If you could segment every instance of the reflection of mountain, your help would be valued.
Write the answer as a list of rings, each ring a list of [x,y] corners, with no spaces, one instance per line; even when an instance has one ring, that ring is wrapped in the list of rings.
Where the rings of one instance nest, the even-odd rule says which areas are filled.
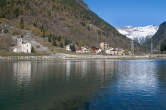
[[[108,69],[105,70],[109,70],[108,66],[107,66],[106,67],[107,63],[111,63],[107,65],[113,64],[114,66],[114,73],[113,79],[112,82],[110,78],[109,83],[110,84],[107,84],[106,88],[99,92],[98,96],[91,100],[90,105],[90,109],[95,110],[128,110],[129,108],[132,110],[157,110],[159,106],[163,106],[163,104],[165,108],[165,101],[166,103],[165,97],[165,93],[163,93],[163,89],[165,92],[165,88],[162,86],[165,85],[165,81],[162,82],[162,84],[160,83],[158,78],[159,78],[158,73],[162,72],[158,72],[158,68],[156,67],[160,67],[163,68],[159,70],[166,70],[164,69],[163,69],[166,63],[155,63],[159,61],[112,61],[114,62],[105,62],[104,67]],[[162,71],[164,76],[164,72],[166,71]],[[106,73],[109,71],[105,72]],[[165,79],[166,79],[166,78],[162,78]]]
[[[13,71],[18,82],[21,83],[24,81],[30,81],[31,79],[31,70],[32,66],[31,68],[31,62],[27,62],[26,60],[26,62],[22,61],[20,62],[13,63]]]
[[[157,83],[157,80],[155,75],[156,71],[156,64],[152,62],[145,63],[142,61],[136,62],[138,63],[130,61],[128,62],[126,62],[122,64],[119,64],[118,68],[118,72],[119,71],[117,75],[118,79],[118,82],[117,82],[120,87],[120,88],[122,92],[122,89],[126,90],[130,89],[130,92],[141,91],[148,91],[149,89],[153,89],[153,91],[150,90],[149,93],[150,95],[150,92],[156,92],[154,91],[158,88],[155,88]]]

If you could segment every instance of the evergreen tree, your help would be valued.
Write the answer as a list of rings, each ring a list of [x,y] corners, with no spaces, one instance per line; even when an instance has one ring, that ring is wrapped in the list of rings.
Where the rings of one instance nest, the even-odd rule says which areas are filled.
[[[15,12],[15,16],[18,17],[20,15],[19,10],[19,8],[16,8]]]
[[[35,51],[34,47],[32,47],[31,52],[31,53],[35,53]]]
[[[44,29],[42,32],[42,37],[45,38],[46,37],[46,33]]]
[[[49,43],[50,41],[51,43],[52,39],[49,35],[48,40]]]
[[[57,46],[57,45],[56,41],[53,41],[53,46]]]
[[[161,50],[162,52],[166,51],[166,43],[162,43],[164,44],[161,44]]]
[[[71,46],[70,44],[70,48],[74,53],[76,51],[75,46],[73,43]]]
[[[21,18],[20,23],[20,28],[23,29],[24,29],[24,20],[25,19]]]
[[[60,43],[60,47],[63,48],[64,48],[64,47],[63,43]]]
[[[52,34],[50,34],[48,38],[48,42],[51,42],[52,40]]]

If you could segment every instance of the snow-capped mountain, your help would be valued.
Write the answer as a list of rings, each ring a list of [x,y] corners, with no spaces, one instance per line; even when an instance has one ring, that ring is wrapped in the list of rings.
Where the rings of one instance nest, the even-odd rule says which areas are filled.
[[[122,27],[118,27],[117,30],[122,34],[126,36],[131,39],[135,40],[141,44],[145,42],[145,41],[153,36],[157,31],[159,27],[160,26],[149,25],[147,26],[142,27],[144,26],[140,27],[142,26],[137,27],[129,26]]]

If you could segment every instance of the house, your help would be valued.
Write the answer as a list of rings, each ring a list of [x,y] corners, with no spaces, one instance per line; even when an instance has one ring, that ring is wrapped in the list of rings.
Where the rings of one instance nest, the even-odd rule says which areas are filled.
[[[78,48],[76,51],[76,53],[90,53],[90,49],[89,51],[88,47],[80,47],[82,48]]]
[[[71,51],[71,47],[70,49],[71,44],[67,45],[66,46],[66,51]]]
[[[82,53],[82,52],[81,48],[80,48],[76,50],[76,53]]]
[[[125,50],[117,48],[113,49],[115,48],[110,48],[106,50],[105,49],[105,53],[108,55],[117,55],[122,56],[120,55],[125,55]]]
[[[8,29],[10,25],[0,22],[0,33],[8,33]]]
[[[125,55],[125,50],[121,49],[118,49],[118,54],[116,54],[120,56]]]
[[[81,47],[82,53],[90,53],[90,50],[86,47]]]
[[[99,54],[103,51],[99,48],[93,47],[92,49],[91,47],[91,52],[98,54]]]
[[[32,46],[31,43],[25,42],[22,41],[24,40],[20,37],[21,38],[17,38],[17,43],[15,47],[13,47],[13,52],[18,53],[31,53]]]
[[[100,50],[99,48],[97,51],[96,49],[96,54],[101,54],[102,52],[101,48]]]
[[[100,44],[100,48],[103,50],[105,50],[109,49],[109,44],[106,42],[101,42]]]

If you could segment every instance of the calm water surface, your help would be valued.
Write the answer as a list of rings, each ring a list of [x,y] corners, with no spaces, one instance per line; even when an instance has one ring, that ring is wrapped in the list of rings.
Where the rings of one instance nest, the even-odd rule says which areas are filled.
[[[139,60],[123,61],[101,60],[65,60],[67,61],[48,62],[22,61],[14,62],[0,61],[0,110],[166,110],[166,60]]]

